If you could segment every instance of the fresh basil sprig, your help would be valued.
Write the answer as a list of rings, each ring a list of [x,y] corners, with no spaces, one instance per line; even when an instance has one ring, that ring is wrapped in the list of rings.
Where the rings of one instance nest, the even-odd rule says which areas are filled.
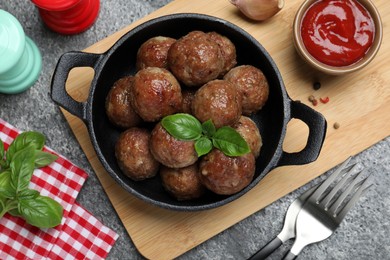
[[[191,140],[195,141],[194,147],[199,157],[208,153],[215,147],[223,152],[226,156],[240,156],[250,152],[249,146],[243,137],[234,129],[232,127],[226,126],[216,129],[212,121],[208,120],[202,124],[192,115],[184,113],[177,113],[179,114],[170,115],[163,118],[161,122],[162,125],[167,132],[174,137],[180,140]]]
[[[40,228],[50,228],[59,225],[62,219],[63,209],[59,203],[49,197],[40,195],[38,191],[28,188],[34,169],[46,166],[55,161],[58,157],[52,154],[42,151],[46,140],[45,136],[38,132],[32,131],[20,133],[9,146],[7,151],[5,151],[4,144],[0,139],[0,219],[7,212],[12,215],[24,218],[26,222]]]

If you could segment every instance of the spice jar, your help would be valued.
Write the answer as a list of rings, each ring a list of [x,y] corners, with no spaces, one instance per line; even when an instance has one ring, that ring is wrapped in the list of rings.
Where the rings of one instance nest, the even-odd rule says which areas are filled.
[[[68,35],[81,33],[91,27],[97,18],[100,5],[100,0],[31,0],[36,6],[43,21],[50,29],[59,33]]]
[[[41,70],[42,62],[42,58],[38,48],[32,40],[26,36],[22,27],[18,20],[12,15],[4,10],[0,10],[0,89],[0,93],[9,94],[16,94],[24,91],[33,85],[38,78]]]

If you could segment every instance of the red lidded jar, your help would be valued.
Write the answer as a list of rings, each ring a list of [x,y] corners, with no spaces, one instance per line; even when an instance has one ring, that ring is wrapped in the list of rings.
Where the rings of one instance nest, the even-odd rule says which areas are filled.
[[[75,34],[83,32],[93,25],[98,15],[100,4],[100,0],[31,0],[37,7],[43,21],[52,30],[62,34]]]

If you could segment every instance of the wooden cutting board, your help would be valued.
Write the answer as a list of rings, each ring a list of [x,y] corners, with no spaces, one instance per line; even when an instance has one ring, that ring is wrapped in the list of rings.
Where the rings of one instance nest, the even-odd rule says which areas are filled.
[[[390,50],[389,36],[390,8],[387,0],[373,0],[380,12],[384,26],[384,37],[381,49],[372,63],[361,71],[346,76],[330,77],[317,72],[305,65],[295,52],[292,41],[292,26],[294,15],[301,1],[289,0],[281,12],[267,22],[252,22],[246,19],[226,0],[198,0],[194,1],[177,0],[86,49],[87,52],[102,53],[115,43],[121,36],[134,27],[152,18],[173,13],[191,12],[208,14],[225,19],[243,28],[254,36],[270,53],[280,70],[290,97],[294,100],[300,100],[310,106],[307,96],[312,95],[318,98],[329,97],[330,101],[326,104],[320,103],[313,108],[322,113],[328,121],[328,129],[322,152],[316,162],[303,166],[295,166],[281,167],[274,170],[261,181],[259,185],[239,199],[225,206],[216,209],[194,213],[169,211],[149,205],[130,195],[110,178],[98,160],[92,146],[85,126],[82,121],[63,110],[64,114],[128,232],[141,254],[150,259],[170,259],[180,255],[308,182],[341,162],[350,156],[358,153],[384,138],[390,135],[390,66],[388,61]],[[67,83],[67,91],[78,101],[86,100],[93,75],[92,68],[76,68],[71,71]],[[290,152],[302,149],[307,139],[307,126],[300,121],[293,119],[289,124],[283,150]],[[312,85],[316,81],[321,82],[320,90],[314,91]],[[337,130],[332,127],[336,121],[341,125]]]

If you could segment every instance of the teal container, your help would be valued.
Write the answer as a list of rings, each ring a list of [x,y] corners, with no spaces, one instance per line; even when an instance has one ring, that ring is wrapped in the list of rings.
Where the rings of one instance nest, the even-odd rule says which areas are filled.
[[[15,94],[23,92],[32,86],[38,78],[42,67],[42,58],[38,48],[32,40],[26,36],[22,27],[18,20],[12,15],[4,10],[0,10],[0,93],[9,94]]]

